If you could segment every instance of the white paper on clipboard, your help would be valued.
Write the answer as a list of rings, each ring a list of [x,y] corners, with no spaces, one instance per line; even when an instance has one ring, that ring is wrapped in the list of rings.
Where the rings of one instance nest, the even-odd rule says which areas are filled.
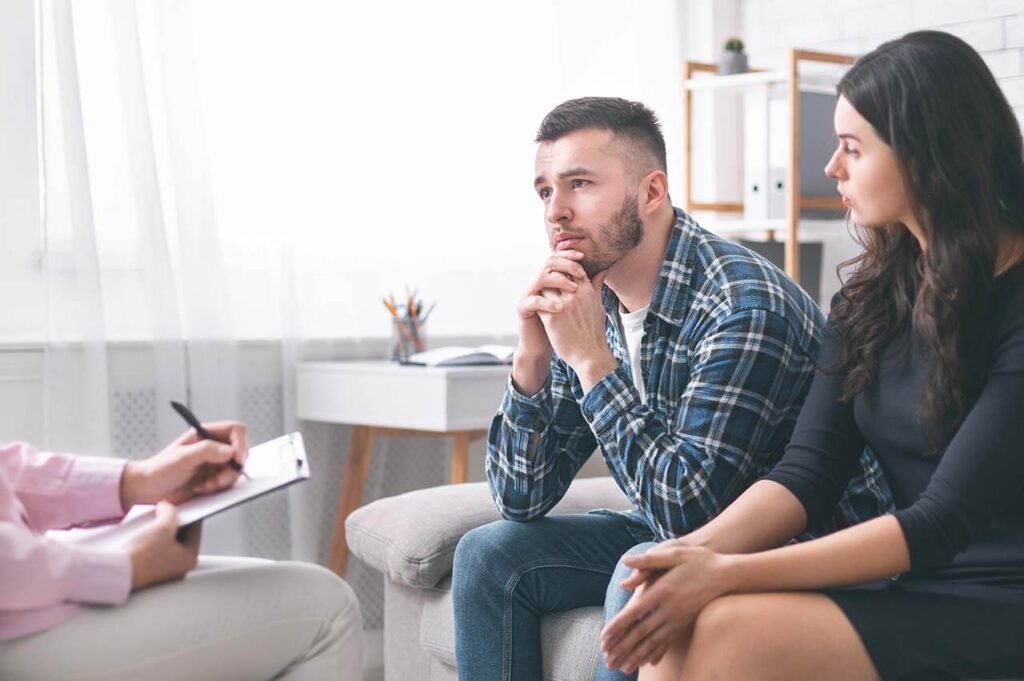
[[[181,527],[193,523],[310,477],[309,466],[301,433],[294,432],[250,448],[244,469],[250,479],[241,476],[233,487],[217,493],[195,497],[177,506]],[[153,505],[136,505],[119,524],[99,527],[49,531],[47,536],[69,543],[109,549],[125,548],[155,518],[155,510]]]

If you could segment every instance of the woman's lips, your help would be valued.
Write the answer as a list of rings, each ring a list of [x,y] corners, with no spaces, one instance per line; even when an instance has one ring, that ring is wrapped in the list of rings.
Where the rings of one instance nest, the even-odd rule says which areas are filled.
[[[556,245],[556,250],[566,250],[574,248],[577,244],[584,239],[581,237],[572,237],[559,240]]]

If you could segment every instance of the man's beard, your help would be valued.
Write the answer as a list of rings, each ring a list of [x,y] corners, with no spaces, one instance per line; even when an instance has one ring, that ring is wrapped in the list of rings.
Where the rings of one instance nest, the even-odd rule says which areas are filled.
[[[640,243],[644,234],[644,227],[639,215],[638,204],[635,197],[630,196],[625,199],[620,208],[610,220],[598,228],[603,244],[595,243],[594,251],[580,262],[588,277],[592,277],[598,273],[607,269],[617,262]]]

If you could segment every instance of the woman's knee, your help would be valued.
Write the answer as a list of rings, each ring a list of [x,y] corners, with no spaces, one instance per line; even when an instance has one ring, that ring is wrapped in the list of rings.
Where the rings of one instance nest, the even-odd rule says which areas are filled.
[[[714,599],[703,608],[696,619],[693,638],[695,643],[700,639],[705,639],[710,642],[720,643],[732,639],[742,637],[744,629],[752,625],[757,613],[751,610],[743,596],[728,595]]]

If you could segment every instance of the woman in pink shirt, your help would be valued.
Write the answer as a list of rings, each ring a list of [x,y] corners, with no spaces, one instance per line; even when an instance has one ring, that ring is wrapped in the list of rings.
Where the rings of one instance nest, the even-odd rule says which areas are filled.
[[[138,461],[39,452],[22,443],[0,445],[0,679],[231,679],[358,679],[361,668],[361,619],[357,602],[348,585],[320,566],[239,558],[198,560],[200,523],[185,528],[179,540],[175,503],[232,486],[239,475],[228,463],[233,460],[243,464],[247,453],[244,427],[240,423],[224,422],[205,426],[222,442],[198,439],[192,429],[153,457]],[[117,521],[136,503],[158,504],[156,521],[124,552],[65,544],[45,536],[45,530]]]

